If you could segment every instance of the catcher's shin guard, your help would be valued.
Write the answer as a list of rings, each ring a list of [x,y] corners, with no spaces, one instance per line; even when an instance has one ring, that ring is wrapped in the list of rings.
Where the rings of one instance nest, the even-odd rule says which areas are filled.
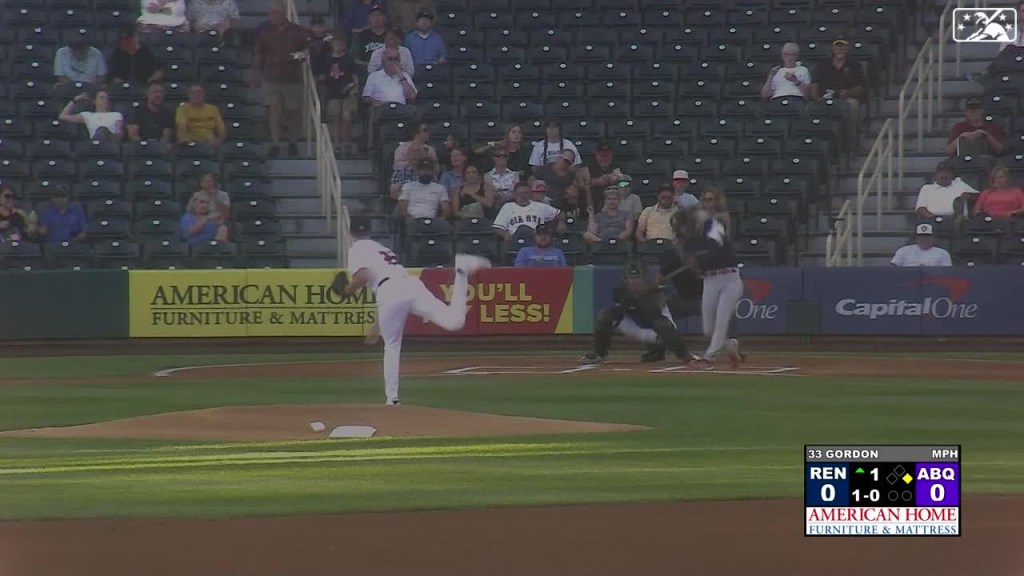
[[[677,332],[676,326],[665,317],[660,317],[654,320],[652,327],[657,334],[660,342],[665,348],[670,350],[680,359],[689,357],[690,355],[687,347],[681,336]]]
[[[622,319],[622,311],[614,308],[601,311],[595,320],[594,335],[594,354],[600,357],[606,357],[609,351],[613,332],[616,326]]]

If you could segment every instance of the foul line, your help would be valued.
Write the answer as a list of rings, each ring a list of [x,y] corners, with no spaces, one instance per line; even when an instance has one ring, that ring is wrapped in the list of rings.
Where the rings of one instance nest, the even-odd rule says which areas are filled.
[[[563,370],[559,370],[548,367],[524,367],[473,366],[449,370],[434,376],[519,375],[523,374],[540,375],[548,375],[571,374],[602,369],[599,365],[585,365]],[[690,374],[712,374],[766,376],[807,376],[802,374],[793,374],[799,367],[770,367],[752,368],[748,370],[695,370],[689,369],[684,365],[677,365],[659,369],[641,370],[635,370],[631,368],[605,368],[601,371],[624,372],[637,372],[653,374],[679,373]]]

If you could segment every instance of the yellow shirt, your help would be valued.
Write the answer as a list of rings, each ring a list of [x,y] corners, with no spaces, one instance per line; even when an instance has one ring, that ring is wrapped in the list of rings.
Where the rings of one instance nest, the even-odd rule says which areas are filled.
[[[183,103],[177,108],[175,120],[178,127],[178,142],[207,142],[214,135],[218,135],[222,140],[225,133],[225,124],[217,108],[210,104],[204,104],[199,108],[187,103]]]
[[[668,209],[663,209],[656,204],[644,209],[640,216],[639,221],[642,223],[646,222],[646,237],[648,240],[661,238],[664,239],[671,239],[675,236],[671,223],[671,219],[678,207],[674,204]]]

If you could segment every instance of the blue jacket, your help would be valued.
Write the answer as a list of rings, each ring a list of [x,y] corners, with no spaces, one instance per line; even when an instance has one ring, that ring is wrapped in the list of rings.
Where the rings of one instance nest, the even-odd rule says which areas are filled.
[[[444,41],[442,37],[434,31],[430,31],[425,39],[416,31],[410,31],[405,38],[405,45],[409,50],[412,56],[415,66],[419,67],[428,64],[434,64],[443,59],[447,59],[447,53]]]
[[[520,249],[517,254],[514,266],[519,267],[563,267],[567,266],[563,251],[558,248],[551,247],[544,249],[539,248],[535,246],[527,246]]]

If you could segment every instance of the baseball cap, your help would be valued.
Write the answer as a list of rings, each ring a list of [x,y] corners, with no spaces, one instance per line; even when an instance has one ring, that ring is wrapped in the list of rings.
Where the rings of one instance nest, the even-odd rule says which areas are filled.
[[[972,97],[967,99],[965,106],[966,109],[974,109],[983,108],[984,106],[981,98],[976,97]]]
[[[434,165],[433,161],[428,158],[422,158],[416,162],[416,166],[417,170],[434,170]]]
[[[371,221],[369,217],[365,215],[357,215],[350,217],[350,223],[349,227],[351,232],[359,234],[366,234],[370,232],[371,228]]]
[[[369,12],[370,13],[377,12],[384,13],[384,10],[382,6],[378,4],[375,4],[370,7]]]
[[[611,152],[612,148],[610,144],[602,141],[598,145],[596,149],[597,152]]]
[[[546,183],[542,180],[536,180],[532,185],[531,192],[546,192],[547,188]]]
[[[571,164],[575,162],[576,157],[574,152],[571,150],[563,150],[556,160],[563,160]]]
[[[677,170],[673,172],[672,179],[675,180],[689,180],[688,172],[685,170]]]
[[[543,223],[536,226],[535,231],[536,235],[546,234],[551,236],[552,232],[550,225],[547,223]]]
[[[832,45],[848,45],[849,43],[848,39],[842,34],[838,34],[833,40]]]
[[[953,164],[948,161],[943,160],[938,163],[936,167],[936,172],[943,171],[954,172]]]
[[[422,10],[417,13],[416,19],[418,20],[422,18],[426,18],[432,21],[434,20],[434,15],[430,12],[426,10]]]
[[[916,235],[933,235],[933,228],[932,224],[926,223],[921,223],[916,226]]]

